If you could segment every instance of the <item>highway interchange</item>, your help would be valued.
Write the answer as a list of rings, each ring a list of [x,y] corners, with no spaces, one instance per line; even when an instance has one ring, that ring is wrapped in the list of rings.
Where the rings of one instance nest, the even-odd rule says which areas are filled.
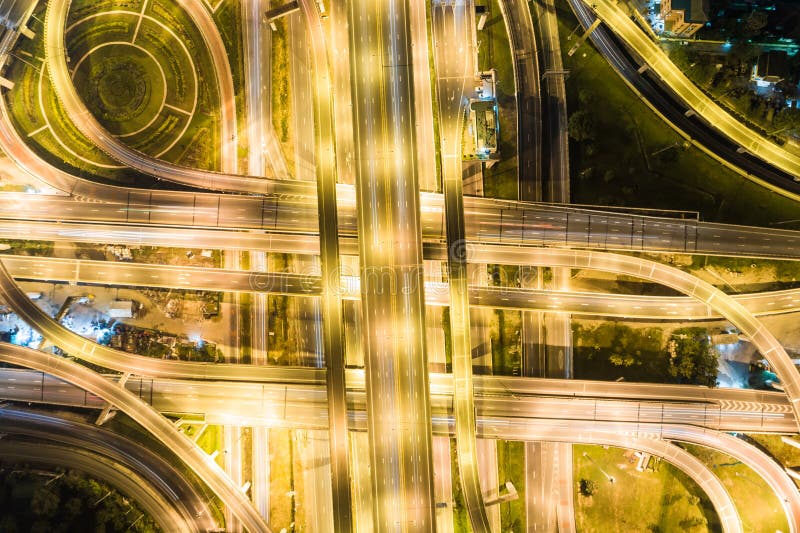
[[[286,253],[321,257],[320,267],[300,275],[4,256],[0,270],[0,293],[8,306],[53,344],[80,359],[124,374],[126,386],[59,356],[0,344],[0,360],[41,372],[5,371],[0,379],[1,396],[12,400],[97,408],[115,407],[132,418],[177,455],[218,497],[247,531],[269,531],[267,520],[229,475],[159,413],[199,413],[220,425],[329,429],[334,531],[355,530],[359,521],[350,515],[365,496],[351,493],[361,458],[351,457],[348,432],[367,432],[372,529],[379,531],[432,531],[437,522],[434,443],[442,434],[455,436],[462,488],[473,531],[491,530],[481,490],[477,438],[605,444],[641,450],[666,458],[697,482],[712,502],[725,531],[742,531],[736,508],[718,478],[708,468],[670,441],[691,442],[722,450],[753,468],[780,498],[792,531],[798,530],[800,494],[782,468],[757,449],[727,434],[738,431],[796,433],[800,422],[800,378],[787,352],[757,316],[795,312],[800,301],[796,290],[731,297],[686,272],[653,261],[613,252],[636,251],[800,259],[800,232],[705,223],[686,212],[662,216],[641,211],[570,207],[464,196],[460,155],[463,112],[476,68],[469,51],[475,9],[472,0],[433,1],[431,33],[438,109],[430,104],[427,57],[413,46],[424,40],[425,9],[418,0],[353,1],[331,9],[341,24],[326,23],[318,1],[298,2],[311,48],[315,183],[289,180],[283,165],[255,159],[243,174],[238,167],[234,86],[221,37],[204,2],[179,2],[207,39],[223,104],[221,172],[189,169],[136,152],[113,136],[90,114],[70,79],[64,33],[70,1],[49,1],[45,18],[46,64],[62,105],[75,125],[103,151],[128,167],[195,190],[139,190],[94,183],[52,167],[29,148],[9,120],[5,99],[0,104],[0,146],[17,164],[58,194],[26,196],[0,194],[0,237],[64,242],[102,242]],[[524,310],[535,321],[554,316],[568,337],[570,314],[668,319],[725,318],[755,346],[780,377],[786,395],[632,384],[555,382],[530,378],[502,379],[471,376],[470,306]],[[215,364],[149,359],[98,345],[63,327],[31,301],[15,279],[131,287],[159,287],[302,296],[320,300],[326,370],[316,370],[227,363]],[[547,103],[542,106],[532,18],[526,2],[500,1],[516,57],[520,198],[568,202],[569,171],[566,154],[560,51],[554,50],[549,2],[535,6],[544,41]],[[800,174],[797,158],[743,128],[689,84],[613,3],[592,2],[595,13],[657,73],[662,82],[731,141],[771,169],[756,180],[791,197],[794,185],[780,176]],[[467,266],[488,263],[553,268],[566,280],[571,269],[601,270],[671,286],[685,297],[648,297],[566,292],[566,285],[500,290],[469,281]],[[49,457],[78,465],[134,493],[170,530],[178,523],[193,531],[211,527],[148,488],[157,480],[131,484],[86,454],[53,446]],[[428,374],[424,306],[449,306],[454,375]],[[365,371],[345,371],[342,301],[360,302]],[[268,123],[270,112],[258,106],[264,78],[261,59],[250,61],[249,108]],[[423,260],[448,262],[448,282],[423,281]],[[260,54],[259,1],[248,3],[252,54]],[[247,120],[256,143],[277,154],[271,127]],[[441,147],[443,195],[435,191],[433,143]],[[549,165],[542,167],[542,109],[548,117]],[[359,271],[339,275],[344,256],[358,256]],[[569,487],[572,468],[560,465],[559,481]],[[574,524],[559,506],[560,529],[570,530]],[[598,32],[599,47],[612,56],[616,49]],[[440,139],[428,125],[436,112]],[[45,388],[45,374],[63,380]],[[587,7],[576,1],[579,18]]]

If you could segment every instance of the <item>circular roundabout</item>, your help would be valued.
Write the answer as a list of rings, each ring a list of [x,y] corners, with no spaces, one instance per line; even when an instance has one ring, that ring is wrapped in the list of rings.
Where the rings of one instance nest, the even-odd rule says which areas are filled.
[[[74,82],[90,111],[112,133],[119,136],[133,135],[140,132],[152,124],[162,112],[165,102],[167,84],[163,71],[153,56],[145,50],[129,43],[108,43],[96,47],[80,59],[74,71]]]
[[[213,108],[213,97],[201,100],[197,70],[198,49],[193,56],[187,44],[186,33],[147,13],[116,10],[95,12],[81,17],[66,27],[67,52],[72,80],[87,109],[109,133],[121,139],[130,147],[151,156],[190,164],[191,147],[200,145],[197,141],[199,136],[209,137],[199,131],[204,118]]]

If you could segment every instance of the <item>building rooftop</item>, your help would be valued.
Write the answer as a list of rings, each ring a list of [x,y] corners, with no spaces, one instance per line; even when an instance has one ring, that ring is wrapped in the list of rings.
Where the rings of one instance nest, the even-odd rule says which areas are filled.
[[[708,15],[709,4],[707,0],[672,0],[671,6],[673,11],[676,10],[680,10],[684,11],[684,20],[689,23],[704,23],[709,20]]]

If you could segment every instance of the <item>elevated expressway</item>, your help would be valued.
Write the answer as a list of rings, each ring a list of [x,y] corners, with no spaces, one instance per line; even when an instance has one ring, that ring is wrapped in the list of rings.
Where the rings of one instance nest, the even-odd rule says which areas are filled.
[[[532,248],[515,248],[485,245],[479,246],[470,245],[466,248],[468,254],[503,264],[537,265],[599,270],[629,275],[666,285],[701,302],[730,321],[770,363],[784,386],[795,409],[800,378],[792,362],[781,345],[752,314],[732,298],[710,285],[683,271],[640,258],[597,252]],[[126,353],[93,343],[68,330],[56,322],[27,297],[4,267],[0,271],[0,293],[6,302],[27,322],[53,343],[75,356],[107,368],[152,377],[198,379],[215,379],[241,381],[259,381],[267,371],[257,366],[197,363],[177,361],[154,360]]]
[[[310,5],[311,0],[301,1],[308,26],[314,65],[314,109],[316,160],[317,202],[319,226],[319,244],[321,264],[321,281],[322,343],[326,371],[329,420],[328,433],[333,513],[333,526],[335,531],[347,532],[353,530],[350,478],[348,469],[350,465],[345,382],[344,323],[341,298],[340,253],[338,234],[337,181],[336,155],[333,145],[334,134],[331,71],[320,18],[315,6]]]
[[[37,369],[74,384],[101,397],[132,418],[166,447],[171,450],[219,497],[248,530],[254,532],[271,531],[258,512],[239,487],[235,486],[221,468],[184,435],[178,432],[175,426],[144,402],[126,390],[107,380],[95,372],[66,359],[11,345],[4,345],[0,358],[1,362]]]
[[[472,41],[475,7],[472,0],[458,0],[451,4],[440,2],[432,4],[431,24],[434,43],[434,61],[436,72],[436,90],[438,105],[442,175],[446,222],[447,269],[450,300],[449,310],[452,369],[454,378],[453,407],[456,430],[456,458],[461,489],[472,530],[478,533],[490,532],[492,528],[485,508],[478,461],[478,446],[476,438],[476,415],[473,393],[473,365],[470,318],[464,208],[462,138],[463,124],[477,69],[474,63],[476,44]]]
[[[295,274],[232,270],[212,268],[6,255],[0,256],[11,276],[18,280],[70,283],[105,286],[141,287],[274,294],[293,296],[318,297],[322,292],[320,276],[315,272]],[[645,296],[595,292],[562,291],[477,285],[469,285],[469,302],[471,306],[501,309],[559,311],[572,314],[609,316],[659,320],[706,320],[723,318],[705,303],[685,296]],[[800,312],[800,288],[745,294],[729,295],[755,317]],[[444,283],[427,281],[425,285],[425,304],[435,306],[449,306],[448,286]],[[360,299],[360,283],[357,277],[342,275],[339,296],[346,301]]]
[[[205,497],[168,461],[136,442],[96,426],[33,411],[13,408],[7,405],[0,410],[0,423],[6,436],[0,443],[7,446],[1,453],[4,458],[17,457],[23,461],[50,464],[79,469],[105,480],[140,502],[165,531],[204,532],[218,527],[210,513]],[[11,435],[47,441],[47,445],[15,442],[13,446],[8,446]],[[78,387],[58,382],[84,394]],[[42,375],[42,384],[46,379],[55,382],[54,378]],[[7,371],[16,374],[20,371]]]
[[[621,251],[641,251],[771,258],[800,258],[800,232],[796,231],[721,224],[665,217],[655,217],[578,208],[531,204],[465,197],[465,229],[468,242],[579,248]],[[66,197],[5,193],[0,200],[0,229],[23,223],[56,222],[68,227],[67,222],[78,222],[110,235],[114,225],[122,224],[129,232],[171,232],[175,243],[183,234],[187,243],[208,230],[221,237],[226,231],[232,247],[238,246],[237,239],[275,239],[293,236],[310,237],[309,242],[317,241],[317,211],[315,203],[285,199],[205,195],[191,196],[156,207],[154,202],[162,200],[158,192],[129,190],[125,193],[121,202],[82,203]],[[425,243],[445,241],[443,207],[441,195],[422,193],[421,223]],[[355,237],[354,204],[348,204],[346,199],[353,191],[351,187],[338,185],[340,237]],[[319,254],[318,243],[304,253]],[[24,213],[19,211],[19,202],[23,197],[26,203]],[[118,242],[102,236],[97,242]],[[201,239],[195,246],[206,245]],[[339,193],[344,190],[345,202]]]
[[[789,252],[787,246],[799,243],[778,230],[752,230],[750,235],[730,235],[732,228],[720,225],[573,209],[538,206],[515,202],[498,202],[486,199],[465,198],[466,233],[468,238],[506,242],[510,244],[529,243],[618,249],[680,251],[712,254],[725,253],[756,256],[800,256],[798,252]],[[46,180],[51,185],[76,197],[103,201],[117,207],[94,207],[99,210],[110,209],[116,211],[111,220],[130,223],[167,223],[171,225],[238,228],[310,233],[317,231],[315,184],[294,181],[257,178],[259,193],[273,195],[268,197],[241,196],[237,197],[176,191],[144,191],[91,183],[54,169],[40,160],[27,148],[8,122],[7,110],[3,104],[0,137],[3,149],[32,174]],[[423,239],[444,239],[443,208],[441,195],[422,193],[421,198]],[[337,193],[341,231],[355,232],[355,193],[352,186],[338,184]],[[64,213],[53,203],[58,200],[40,199],[50,213]],[[63,9],[65,2],[52,3],[50,9]],[[320,141],[330,147],[330,141],[324,138]],[[210,180],[224,175],[214,173]],[[502,227],[495,224],[502,219]]]
[[[535,420],[637,423],[641,424],[686,425],[726,432],[775,433],[792,433],[796,427],[790,405],[783,393],[740,389],[711,389],[697,386],[488,376],[475,376],[475,397],[477,417],[481,425],[500,419],[512,425]],[[159,412],[199,419],[211,424],[308,429],[326,429],[327,425],[325,370],[295,367],[287,373],[274,366],[274,381],[260,383],[202,382],[139,377],[131,376],[125,384],[126,389]],[[0,398],[16,401],[101,409],[106,405],[102,399],[75,386],[37,371],[17,369],[1,369],[0,374]],[[447,421],[445,435],[450,435],[453,423],[453,375],[430,373],[430,386],[433,420]],[[366,410],[365,378],[363,369],[348,369],[347,373],[349,422],[351,429],[363,430]],[[114,383],[119,376],[104,376]]]
[[[796,509],[798,493],[779,465],[739,439],[701,429],[706,424],[720,430],[770,431],[793,428],[789,407],[783,394],[741,390],[719,390],[685,386],[503,378],[486,376],[476,378],[479,435],[487,438],[599,443],[644,450],[674,461],[671,453],[665,453],[662,439],[690,442],[722,450],[754,468],[781,497],[788,513]],[[163,411],[175,413],[204,411],[207,423],[267,424],[273,427],[327,427],[325,392],[323,371],[295,369],[298,374],[318,374],[315,385],[271,385],[206,383],[201,387],[188,382],[132,379],[125,386]],[[14,376],[14,390],[0,389],[0,396],[26,401],[40,401],[86,407],[101,407],[103,402],[79,389],[32,371],[22,370],[3,370],[3,382]],[[431,379],[435,433],[446,435],[452,431],[452,376],[434,374]],[[350,391],[351,429],[364,431],[364,414],[363,371],[349,371],[347,380],[357,388]],[[263,418],[238,418],[242,412],[263,413]],[[247,409],[230,409],[231,402],[242,405]],[[686,471],[696,479],[697,469],[692,467]],[[639,397],[634,402],[618,398]],[[761,418],[761,430],[753,421]],[[583,398],[570,397],[582,393]]]
[[[643,75],[636,74],[639,65],[631,65],[625,53],[603,32],[592,38],[605,57],[623,77],[655,110],[687,139],[711,156],[758,184],[792,199],[800,199],[800,184],[795,183],[800,175],[800,157],[785,150],[760,134],[748,128],[716,103],[699,88],[693,84],[622,8],[611,1],[585,3],[581,0],[569,0],[584,28],[593,20],[590,9],[595,12],[602,22],[648,66],[664,89],[657,87]],[[701,122],[692,121],[689,116],[682,116],[687,107],[696,113]],[[675,108],[678,101],[683,109]]]
[[[19,440],[13,437],[5,437],[0,443],[0,454],[5,462],[13,462],[30,465],[67,468],[82,472],[117,489],[123,494],[134,499],[139,505],[156,523],[163,531],[177,531],[198,532],[202,531],[189,522],[182,520],[168,500],[151,486],[139,473],[102,455],[88,451],[79,446],[72,447],[50,443],[36,442],[34,446],[30,441]]]
[[[355,172],[364,357],[366,372],[368,443],[373,510],[374,531],[431,531],[434,527],[435,517],[430,410],[425,332],[419,182],[416,153],[413,80],[409,0],[354,0],[349,3],[348,21],[353,123],[355,147]]]

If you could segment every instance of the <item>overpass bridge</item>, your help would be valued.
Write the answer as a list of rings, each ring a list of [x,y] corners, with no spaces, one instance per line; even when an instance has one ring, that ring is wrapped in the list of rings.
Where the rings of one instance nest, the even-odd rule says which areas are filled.
[[[712,389],[694,386],[488,376],[474,376],[475,403],[478,428],[503,423],[511,426],[531,421],[562,420],[668,425],[689,425],[726,432],[791,434],[797,431],[790,404],[783,393],[741,389]],[[325,370],[276,367],[274,381],[259,383],[199,382],[130,376],[124,387],[162,413],[201,421],[211,424],[323,430],[328,428]],[[97,409],[107,406],[104,400],[76,386],[35,370],[19,369],[0,369],[0,398],[12,401]],[[433,418],[442,434],[451,434],[453,419],[452,405],[453,379],[450,374],[430,373],[430,387]],[[350,430],[365,430],[366,398],[363,370],[349,369],[346,374]],[[118,381],[119,375],[105,375],[109,381]],[[495,438],[510,438],[500,430]]]

